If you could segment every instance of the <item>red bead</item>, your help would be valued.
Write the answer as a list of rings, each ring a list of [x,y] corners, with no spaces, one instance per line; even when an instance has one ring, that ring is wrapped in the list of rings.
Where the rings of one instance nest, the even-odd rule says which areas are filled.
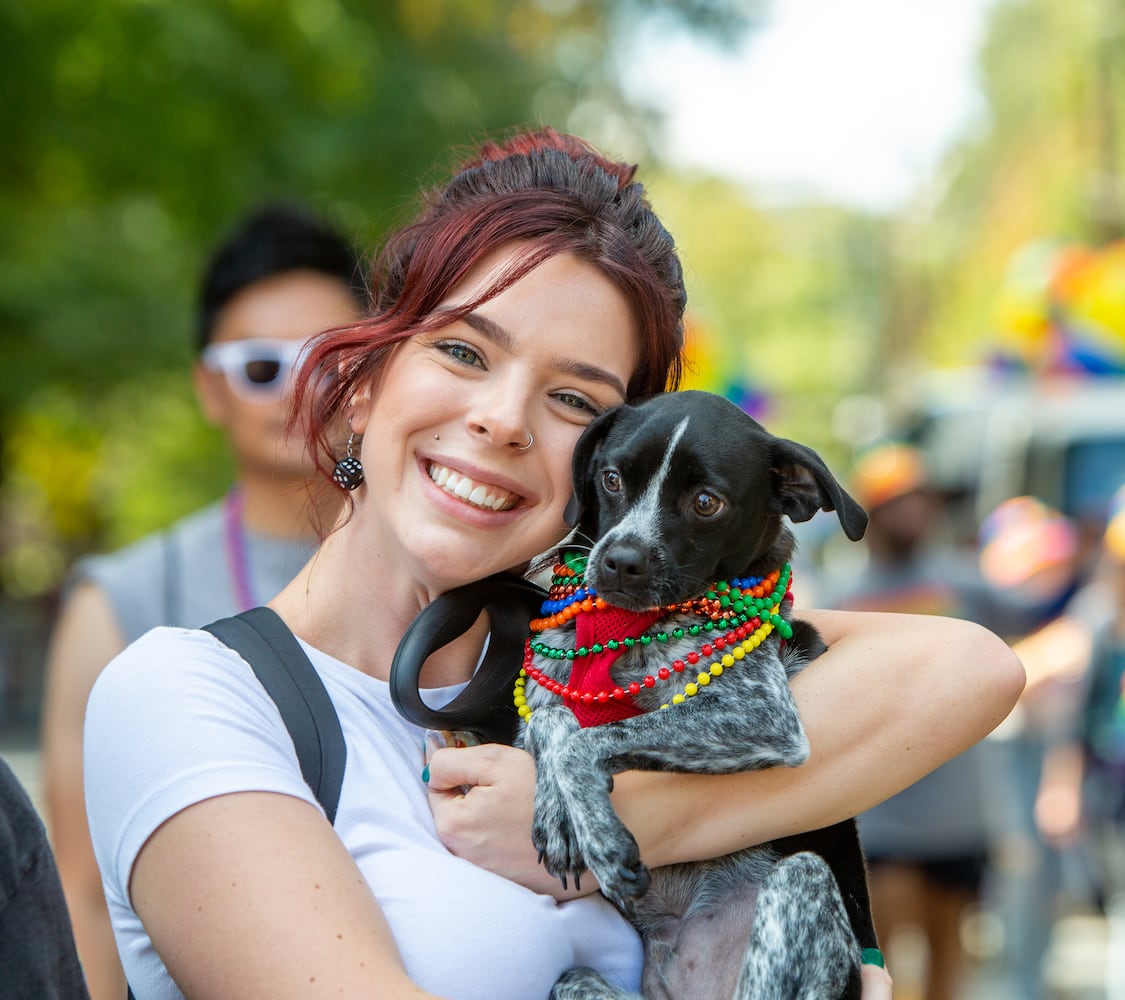
[[[701,647],[701,651],[702,655],[708,657],[713,654],[713,648],[711,644],[706,644]]]
[[[678,673],[682,672],[685,668],[685,663],[681,660],[677,660],[672,663],[672,668]]]
[[[726,639],[720,636],[714,640],[714,648],[720,650],[724,649],[726,644]]]
[[[639,693],[641,686],[639,683],[634,681],[629,684],[628,690],[631,695],[635,695]]]
[[[596,701],[597,700],[599,704],[604,704],[608,701],[610,696],[608,692],[604,691],[600,691],[597,695]]]
[[[642,684],[647,688],[652,688],[655,684],[655,678],[650,675],[644,678]]]
[[[594,699],[594,695],[590,692],[586,692],[581,696],[581,700],[584,705],[588,706],[592,704]]]
[[[625,692],[619,687],[615,687],[612,693],[612,697],[617,700],[623,700],[625,696]]]
[[[670,677],[670,672],[669,668],[665,667],[661,667],[658,671],[658,677],[662,680],[666,680]]]
[[[694,665],[698,663],[700,658],[699,653],[695,652],[690,652],[687,657],[688,662]]]

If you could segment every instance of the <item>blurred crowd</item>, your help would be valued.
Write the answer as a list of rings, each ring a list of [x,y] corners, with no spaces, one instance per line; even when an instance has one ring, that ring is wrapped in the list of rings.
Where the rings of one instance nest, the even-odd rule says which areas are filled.
[[[1055,988],[1047,969],[1061,922],[1077,913],[1095,920],[1106,940],[1091,978],[1108,1000],[1125,998],[1125,481],[1102,511],[1096,534],[1032,495],[1006,499],[982,520],[974,537],[966,538],[954,526],[950,505],[929,474],[923,450],[891,440],[866,449],[856,460],[850,486],[871,517],[862,545],[835,551],[819,537],[815,521],[804,534],[810,571],[801,582],[802,597],[824,607],[940,614],[976,621],[1009,640],[1025,664],[1029,681],[1015,713],[988,739],[858,819],[871,870],[872,899],[879,935],[902,1000],[947,1000],[983,996],[1004,1000],[1045,1000],[1074,995]],[[991,986],[981,993],[982,966]]]

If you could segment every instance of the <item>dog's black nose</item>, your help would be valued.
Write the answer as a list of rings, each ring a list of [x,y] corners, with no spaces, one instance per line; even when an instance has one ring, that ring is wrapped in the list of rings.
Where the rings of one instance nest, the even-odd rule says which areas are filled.
[[[631,583],[635,583],[647,576],[649,568],[649,551],[643,546],[630,542],[619,542],[606,551],[602,557],[601,562],[603,580],[602,585],[603,589],[610,589],[606,584],[614,584],[621,589],[627,589]]]

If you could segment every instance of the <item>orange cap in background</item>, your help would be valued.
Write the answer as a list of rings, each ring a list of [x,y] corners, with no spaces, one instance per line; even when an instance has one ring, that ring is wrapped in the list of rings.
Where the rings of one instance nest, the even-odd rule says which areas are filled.
[[[1062,514],[1033,496],[1020,496],[1004,501],[983,521],[979,534],[981,571],[986,580],[998,587],[1019,587],[1040,572],[1069,564],[1078,551],[1078,533],[1072,522]]]
[[[927,484],[926,470],[920,452],[912,446],[900,443],[886,443],[877,446],[861,455],[854,466],[851,481],[853,495],[859,504],[870,511],[894,499],[925,488]]]

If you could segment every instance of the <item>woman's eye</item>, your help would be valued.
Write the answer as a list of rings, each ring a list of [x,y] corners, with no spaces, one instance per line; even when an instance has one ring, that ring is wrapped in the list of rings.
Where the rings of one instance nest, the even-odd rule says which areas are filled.
[[[441,342],[436,345],[438,349],[459,363],[472,366],[483,366],[483,360],[478,352],[470,346],[460,342]]]
[[[556,399],[568,408],[595,416],[599,415],[601,410],[595,406],[585,397],[577,393],[565,392],[555,394]]]
[[[622,483],[620,475],[616,470],[608,469],[603,472],[602,477],[603,486],[607,492],[614,493],[620,492],[622,488]]]
[[[693,500],[692,506],[695,513],[704,518],[709,518],[718,514],[725,506],[724,502],[713,494],[704,491],[697,494]]]

